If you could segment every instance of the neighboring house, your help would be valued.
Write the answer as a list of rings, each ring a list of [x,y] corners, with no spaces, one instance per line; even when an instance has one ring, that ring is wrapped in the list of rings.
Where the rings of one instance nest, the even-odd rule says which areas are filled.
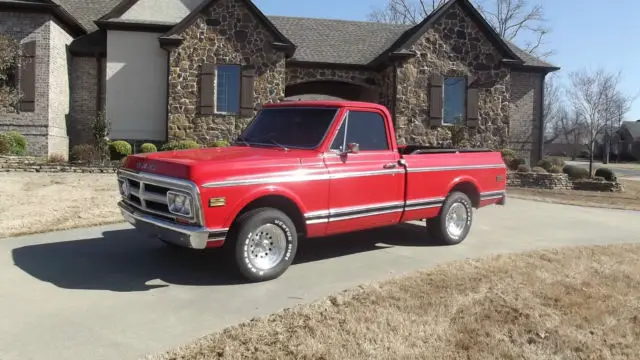
[[[543,154],[542,100],[545,75],[559,69],[530,55],[498,36],[468,0],[451,0],[438,8],[419,24],[413,26],[337,20],[266,16],[249,0],[124,0],[120,2],[93,0],[44,0],[33,2],[0,0],[0,32],[8,32],[24,43],[36,39],[35,113],[0,115],[0,128],[18,127],[29,133],[30,139],[38,144],[33,151],[43,154],[63,150],[67,134],[72,145],[91,141],[89,122],[102,108],[111,124],[111,138],[153,142],[190,138],[203,143],[219,139],[234,139],[262,104],[300,97],[330,97],[376,102],[386,105],[393,115],[399,142],[451,146],[449,127],[457,121],[466,131],[464,146],[483,147],[512,147],[534,162]]]
[[[571,129],[566,132],[561,132],[545,142],[544,149],[545,155],[552,156],[567,156],[574,157],[585,151],[589,151],[589,131],[586,126],[578,126],[578,127]]]
[[[632,159],[640,162],[640,119],[635,121],[624,121],[617,132],[618,137],[617,142],[618,149],[617,149],[621,159]]]

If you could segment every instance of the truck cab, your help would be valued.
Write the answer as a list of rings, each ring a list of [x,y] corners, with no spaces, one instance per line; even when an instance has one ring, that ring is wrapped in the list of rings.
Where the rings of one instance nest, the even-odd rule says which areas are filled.
[[[442,149],[416,145],[398,146],[391,116],[385,106],[373,103],[342,101],[299,101],[265,105],[230,147],[162,152],[129,156],[118,175],[121,198],[119,205],[126,220],[139,229],[169,244],[195,249],[220,248],[225,251],[238,273],[252,282],[275,279],[284,273],[295,257],[298,242],[306,239],[386,226],[417,220],[426,222],[428,235],[447,245],[458,244],[466,238],[471,228],[474,209],[494,204],[504,204],[506,199],[506,170],[500,153],[485,149]]]

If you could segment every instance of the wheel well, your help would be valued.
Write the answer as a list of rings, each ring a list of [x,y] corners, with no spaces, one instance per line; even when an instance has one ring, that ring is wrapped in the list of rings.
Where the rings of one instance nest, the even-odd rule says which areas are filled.
[[[461,192],[468,196],[471,201],[473,207],[478,208],[480,204],[480,194],[478,190],[475,185],[470,182],[462,182],[457,184],[451,189],[450,193],[456,191]]]
[[[254,200],[248,204],[237,214],[236,219],[243,215],[245,213],[254,209],[266,207],[278,209],[290,217],[296,227],[298,234],[303,236],[306,232],[306,222],[302,213],[295,202],[286,197],[279,195],[267,195]]]

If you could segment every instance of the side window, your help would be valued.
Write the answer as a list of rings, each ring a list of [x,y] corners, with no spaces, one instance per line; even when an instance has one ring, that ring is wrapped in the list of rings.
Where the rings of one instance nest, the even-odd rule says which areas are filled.
[[[330,150],[333,150],[342,151],[343,149],[344,142],[345,138],[344,138],[347,121],[348,115],[347,115],[342,122],[340,127],[334,138],[333,142],[331,145]]]
[[[389,148],[384,118],[379,113],[363,111],[350,111],[348,117],[348,122],[346,144],[355,142],[359,144],[360,151],[388,150]]]

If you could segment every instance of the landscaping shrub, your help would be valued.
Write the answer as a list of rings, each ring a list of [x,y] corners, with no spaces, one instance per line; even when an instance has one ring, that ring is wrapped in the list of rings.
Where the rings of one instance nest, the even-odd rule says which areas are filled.
[[[516,158],[517,156],[516,152],[515,151],[511,149],[505,148],[506,149],[502,149],[501,152],[503,158],[509,157],[510,158]]]
[[[522,158],[513,158],[510,163],[507,165],[509,169],[513,170],[517,170],[521,165],[525,165],[526,163],[526,161]]]
[[[564,160],[560,157],[551,157],[549,158],[552,164],[561,168],[565,166],[566,164]]]
[[[9,139],[10,149],[9,154],[19,156],[24,156],[26,153],[26,148],[27,144],[26,139],[23,135],[15,131],[10,131],[3,134]]]
[[[607,181],[616,181],[617,179],[616,175],[615,175],[614,171],[608,168],[599,168],[595,171],[594,176],[603,178]]]
[[[98,151],[95,147],[89,144],[83,144],[79,145],[73,146],[70,152],[70,160],[76,162],[87,162],[91,163],[99,160],[99,156]]]
[[[532,172],[537,173],[548,173],[548,172],[545,168],[538,166],[531,168],[531,170]]]
[[[11,154],[11,139],[6,135],[2,133],[0,133],[0,155],[7,155]]]
[[[553,165],[554,165],[551,160],[552,159],[546,158],[544,158],[537,162],[537,167],[539,167],[545,170],[545,172],[546,172],[550,171]]]
[[[132,146],[126,141],[119,140],[117,141],[112,141],[109,145],[110,156],[111,160],[119,160],[131,154],[132,152]]]
[[[150,143],[145,143],[140,146],[140,152],[143,153],[148,153],[157,152],[157,148],[154,144]]]
[[[216,148],[217,147],[225,147],[230,146],[230,143],[228,141],[224,140],[217,140],[210,143],[209,143],[208,147]]]
[[[571,165],[567,165],[563,168],[563,172],[568,175],[569,179],[584,179],[589,177],[589,171],[586,169],[577,166]]]
[[[521,164],[523,165],[519,165],[517,169],[517,172],[526,173],[530,172],[531,170],[529,166],[525,164]]]
[[[192,140],[183,140],[179,141],[172,141],[165,144],[161,147],[162,151],[182,150],[189,149],[196,149],[200,148],[200,145],[196,142]]]
[[[550,173],[559,174],[563,172],[563,167],[558,165],[553,165],[549,172]]]

